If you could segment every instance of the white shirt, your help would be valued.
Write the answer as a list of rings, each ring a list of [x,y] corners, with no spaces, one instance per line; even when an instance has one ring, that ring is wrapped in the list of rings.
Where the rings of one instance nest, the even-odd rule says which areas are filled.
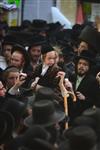
[[[77,79],[75,89],[77,90],[80,84],[84,77],[85,76],[80,77],[82,76],[77,76]]]
[[[48,65],[43,64],[41,75],[44,76],[47,71],[49,67]]]

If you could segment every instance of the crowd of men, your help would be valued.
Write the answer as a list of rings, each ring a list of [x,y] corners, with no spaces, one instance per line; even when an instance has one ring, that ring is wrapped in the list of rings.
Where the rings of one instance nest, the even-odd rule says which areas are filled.
[[[100,19],[99,17],[96,23],[87,22],[82,25],[78,24],[73,25],[71,29],[65,29],[63,24],[62,26],[59,21],[54,23],[49,23],[45,20],[35,19],[32,22],[28,20],[24,20],[20,26],[16,27],[8,27],[6,23],[0,21],[0,148],[3,150],[71,150],[99,150],[100,140],[100,124],[99,126],[100,118],[100,31]]]

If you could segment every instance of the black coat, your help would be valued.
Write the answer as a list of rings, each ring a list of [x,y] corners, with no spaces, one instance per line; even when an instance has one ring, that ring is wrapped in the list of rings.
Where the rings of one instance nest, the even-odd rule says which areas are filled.
[[[95,77],[91,75],[87,74],[81,82],[77,90],[78,91],[82,93],[86,98],[85,100],[81,100],[77,98],[76,102],[74,102],[71,100],[69,100],[69,113],[72,118],[71,118],[72,120],[76,117],[82,114],[83,111],[93,106],[94,105],[98,107],[100,107],[100,91],[98,82],[97,82]],[[76,80],[76,76],[70,79],[73,85],[74,90],[76,93],[75,88]]]
[[[36,68],[33,74],[33,79],[35,79],[35,77],[40,77],[39,81],[38,82],[39,85],[48,87],[53,88],[57,87],[59,80],[59,78],[56,78],[58,72],[62,70],[59,66],[55,65],[54,66],[50,66],[47,71],[43,76],[41,75],[42,69],[42,64],[39,64]]]

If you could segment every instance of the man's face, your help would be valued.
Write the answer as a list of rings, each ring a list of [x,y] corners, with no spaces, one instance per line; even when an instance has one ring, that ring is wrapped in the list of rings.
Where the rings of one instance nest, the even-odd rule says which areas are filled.
[[[41,55],[41,46],[34,46],[30,49],[30,53],[32,61],[37,62],[39,59]]]
[[[19,76],[19,72],[10,72],[8,75],[7,80],[6,78],[7,81],[6,82],[7,88],[11,88],[14,84],[15,85],[16,82]]]
[[[77,72],[79,76],[82,76],[86,74],[89,70],[89,62],[88,61],[84,59],[80,59],[78,62],[77,67]]]
[[[52,52],[48,52],[45,57],[44,62],[46,65],[50,66],[54,65],[56,60],[56,56],[55,51],[50,51]]]
[[[25,62],[22,54],[17,51],[16,51],[12,53],[11,60],[11,65],[19,68],[20,69],[23,67]]]
[[[12,46],[8,44],[6,45],[4,45],[3,50],[3,54],[7,61],[10,61],[11,57],[11,54]]]
[[[88,50],[88,44],[85,42],[83,41],[79,44],[78,51],[80,53],[84,50]]]
[[[5,96],[6,90],[3,85],[1,81],[0,82],[0,96]]]

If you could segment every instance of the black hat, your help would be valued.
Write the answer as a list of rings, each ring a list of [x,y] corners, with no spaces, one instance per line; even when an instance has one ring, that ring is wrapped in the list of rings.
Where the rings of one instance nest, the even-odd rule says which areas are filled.
[[[64,29],[64,30],[57,32],[56,36],[55,34],[57,44],[62,46],[63,47],[67,45],[69,43],[71,43],[72,39],[72,29]]]
[[[31,21],[26,19],[24,20],[23,20],[21,24],[22,30],[24,30],[30,28],[31,24]]]
[[[35,125],[27,129],[26,130],[24,133],[15,138],[14,139],[11,143],[11,147],[10,145],[9,149],[18,149],[20,147],[25,146],[29,146],[29,144],[31,144],[34,139],[41,139],[47,141],[49,141],[50,137],[50,133],[45,129],[39,125]]]
[[[100,1],[98,0],[83,0],[83,2],[87,2],[96,3],[100,3]]]
[[[32,31],[47,31],[49,27],[48,26],[47,21],[42,19],[34,19],[32,22]]]
[[[59,147],[63,146],[62,147],[64,146],[65,148],[67,145],[67,150],[85,150],[83,149],[88,150],[96,150],[96,146],[97,146],[96,144],[97,140],[97,136],[94,130],[91,128],[87,126],[78,126],[80,127],[75,127],[70,130],[70,133],[68,139]]]
[[[23,116],[25,112],[26,108],[26,104],[22,102],[17,100],[18,99],[12,98],[8,98],[8,99],[4,104],[4,105],[3,109],[9,112],[13,115],[16,125],[18,125],[16,124],[20,122],[19,121]]]
[[[48,100],[41,100],[43,101],[39,100],[41,101],[37,101],[33,103],[32,112],[32,116],[27,117],[24,122],[26,126],[32,126],[34,124],[38,124],[42,126],[46,126],[45,127],[53,125],[58,122],[62,121],[64,119],[65,115],[63,111],[57,108],[56,107],[52,101]]]
[[[14,118],[13,118],[12,114],[6,111],[1,111],[0,109],[0,144],[4,144],[5,142],[9,142],[7,141],[11,138],[13,130],[14,130],[15,126]]]
[[[83,115],[76,117],[73,122],[73,126],[85,126],[83,125],[88,126],[92,128],[96,131],[96,126],[97,126],[95,121],[96,120],[91,117]]]
[[[96,108],[98,107],[94,108],[90,108],[85,110],[82,114],[82,115],[87,116],[88,116],[94,119],[96,124],[96,129],[99,133],[100,131],[100,108]]]
[[[61,50],[64,57],[67,58],[65,57],[70,57],[74,56],[74,51],[72,47],[68,44],[66,44],[66,46]]]
[[[77,63],[80,59],[84,59],[88,61],[89,62],[91,63],[89,64],[95,64],[94,54],[89,50],[85,50],[81,52],[80,56],[76,56],[75,59]]]
[[[46,38],[41,35],[34,35],[36,36],[32,36],[29,40],[29,49],[33,46],[37,46],[42,45],[46,43]]]
[[[58,21],[54,23],[50,23],[48,24],[49,26],[49,33],[52,34],[56,33],[62,29],[63,29],[64,25],[63,25]]]
[[[90,45],[90,47],[94,48],[92,49],[90,50],[98,51],[99,50],[98,43],[99,45],[98,40],[99,36],[97,30],[95,28],[88,25],[84,27],[80,34],[79,39],[83,41],[84,41]]]
[[[16,44],[16,40],[14,36],[10,34],[7,34],[4,38],[3,43],[1,44],[5,45],[3,44],[8,44],[12,45]]]
[[[54,48],[48,43],[44,45],[43,44],[41,51],[42,54],[45,54],[49,52],[54,51]]]
[[[30,32],[26,31],[15,31],[11,33],[10,33],[13,38],[15,42],[15,44],[18,44],[24,46],[22,47],[29,46],[29,42],[32,37],[34,37],[34,34]]]
[[[44,141],[46,140],[36,138],[36,139],[30,141],[28,145],[25,146],[27,147],[31,150],[35,149],[38,150],[54,150],[54,148],[52,144],[49,143],[51,142]]]
[[[47,87],[43,87],[39,88],[36,92],[35,99],[37,101],[38,100],[42,100],[47,99],[54,100],[54,95],[55,95],[53,90],[51,88]]]

